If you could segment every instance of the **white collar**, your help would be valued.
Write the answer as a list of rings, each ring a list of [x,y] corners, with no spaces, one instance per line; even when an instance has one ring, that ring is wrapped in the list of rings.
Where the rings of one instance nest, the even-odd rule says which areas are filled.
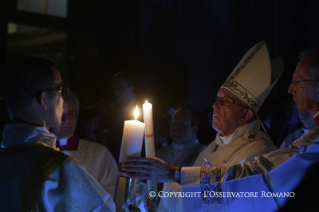
[[[68,139],[74,135],[72,133],[71,135],[65,138],[61,138],[61,139],[58,138],[60,145],[61,146],[69,144],[68,143]]]
[[[260,130],[260,125],[259,120],[255,120],[255,121],[249,123],[244,125],[244,126],[237,128],[234,133],[227,136],[220,136],[219,132],[216,136],[215,140],[217,145],[222,146],[226,145],[239,138],[240,137],[241,137],[247,133],[255,132]]]
[[[25,124],[19,123],[10,123],[5,125],[3,132],[3,142],[1,143],[1,147],[4,148],[12,147],[20,145],[24,143],[33,144],[41,144],[56,149],[56,144],[55,146],[56,139],[55,135],[47,130],[45,127],[42,127]]]

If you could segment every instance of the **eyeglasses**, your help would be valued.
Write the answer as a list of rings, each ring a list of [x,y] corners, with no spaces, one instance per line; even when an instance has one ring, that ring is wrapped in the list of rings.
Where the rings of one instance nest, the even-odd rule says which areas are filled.
[[[170,124],[171,122],[171,125],[183,126],[184,127],[190,125],[188,124],[191,124],[186,121],[181,121],[171,120]]]
[[[62,88],[50,88],[39,90],[42,91],[59,91],[61,94],[63,98],[68,97],[70,92],[69,88],[68,87],[62,86]]]
[[[78,113],[74,112],[66,112],[68,113],[63,113],[63,117],[72,118],[76,118],[78,115]]]
[[[241,106],[247,108],[248,108],[250,107],[240,104],[234,102],[236,101],[229,97],[223,97],[213,96],[211,97],[212,103],[213,104],[218,101],[219,101],[219,103],[222,107],[229,106],[233,104]]]
[[[318,79],[308,79],[302,80],[304,79],[296,80],[293,79],[291,83],[292,87],[295,88],[300,87],[300,83],[306,81],[318,81]]]
[[[120,91],[121,92],[125,90],[127,88],[133,86],[131,83],[130,85],[122,86],[114,86],[110,88],[115,92],[116,91]]]

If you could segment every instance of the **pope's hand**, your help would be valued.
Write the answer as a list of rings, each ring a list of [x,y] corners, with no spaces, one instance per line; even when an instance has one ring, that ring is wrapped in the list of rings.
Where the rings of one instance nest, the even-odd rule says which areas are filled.
[[[138,158],[134,157],[128,158],[126,162],[122,163],[122,168],[124,169],[125,173],[121,174],[121,175],[126,177],[140,179],[144,179],[152,181],[165,183],[166,182],[170,182],[174,181],[174,174],[178,167],[174,167],[170,166],[161,159],[153,156],[149,156],[146,158]]]

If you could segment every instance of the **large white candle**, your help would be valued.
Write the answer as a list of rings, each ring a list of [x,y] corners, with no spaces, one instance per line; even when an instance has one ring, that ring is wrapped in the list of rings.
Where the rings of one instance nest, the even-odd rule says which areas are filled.
[[[124,126],[122,139],[121,150],[120,154],[119,163],[121,163],[125,162],[128,157],[140,157],[141,155],[141,150],[143,142],[143,137],[145,126],[145,124],[137,120],[138,114],[138,107],[136,107],[135,114],[135,120],[128,120],[124,122]]]
[[[136,179],[132,181],[132,179],[128,179],[127,175],[125,171],[121,165],[121,163],[125,162],[128,157],[141,157],[141,150],[143,142],[143,136],[145,128],[145,124],[137,120],[138,115],[139,111],[136,105],[135,116],[135,120],[124,121],[124,126],[122,140],[120,156],[119,163],[120,163],[119,168],[117,185],[115,197],[115,201],[117,209],[117,211],[129,211],[127,203],[131,201],[136,192]]]
[[[154,136],[153,123],[152,104],[151,104],[146,101],[143,105],[143,112],[145,127],[145,152],[146,156],[150,156],[151,155],[155,156],[155,151]]]
[[[153,121],[152,104],[151,104],[146,101],[143,105],[143,112],[145,127],[145,152],[146,156],[151,156],[151,155],[155,156],[155,149],[154,138]],[[153,191],[157,194],[157,188],[157,183],[148,180],[148,192]],[[158,200],[157,195],[155,196],[156,197],[150,197],[150,201],[149,204],[151,204],[155,211],[157,210],[157,206]]]

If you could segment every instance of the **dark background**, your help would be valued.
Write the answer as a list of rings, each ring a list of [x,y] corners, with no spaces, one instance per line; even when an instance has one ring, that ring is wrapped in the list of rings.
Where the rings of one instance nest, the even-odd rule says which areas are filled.
[[[17,0],[1,0],[0,7],[0,60],[2,68],[6,56],[14,54],[34,54],[50,57],[56,61],[64,79],[79,96],[83,108],[102,99],[109,100],[111,96],[111,76],[118,71],[131,71],[137,80],[137,91],[140,99],[153,103],[154,112],[165,111],[170,106],[182,102],[187,103],[200,113],[211,107],[210,96],[216,92],[248,49],[260,41],[265,40],[268,46],[271,59],[282,55],[286,65],[285,71],[279,82],[261,110],[261,114],[272,108],[278,99],[289,98],[287,92],[297,60],[299,51],[318,46],[319,1],[305,0],[274,1],[268,0],[247,0],[243,1],[227,0],[67,0],[67,17],[65,18],[17,10]],[[37,27],[36,31],[8,34],[8,22]]]

